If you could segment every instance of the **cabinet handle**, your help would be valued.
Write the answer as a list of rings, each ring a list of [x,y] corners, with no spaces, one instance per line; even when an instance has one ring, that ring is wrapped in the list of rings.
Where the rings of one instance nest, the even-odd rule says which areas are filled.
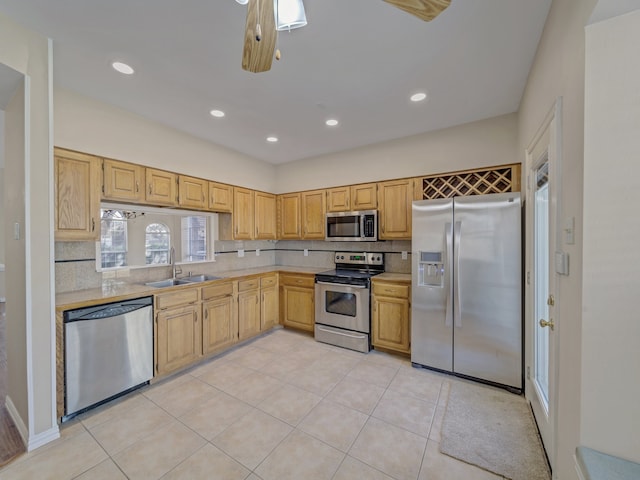
[[[139,191],[139,183],[140,182],[136,181],[136,193],[140,192]]]
[[[95,230],[95,218],[92,218],[92,230],[90,231],[94,232]]]
[[[208,317],[208,310],[205,309],[205,311],[204,316],[206,320]]]
[[[202,193],[202,201],[204,204],[205,198],[204,193]]]
[[[150,182],[149,187],[149,193],[151,196],[152,192],[152,185]]]

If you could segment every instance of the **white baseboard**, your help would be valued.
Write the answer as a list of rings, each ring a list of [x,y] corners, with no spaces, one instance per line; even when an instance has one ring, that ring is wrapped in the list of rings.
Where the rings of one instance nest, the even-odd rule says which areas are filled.
[[[27,451],[29,452],[50,442],[59,438],[60,434],[59,429],[56,424],[55,426],[45,431],[33,436],[29,438],[29,441],[27,447]]]
[[[573,456],[575,465],[575,469],[577,474],[578,480],[585,480],[586,477],[582,471],[582,470],[575,454]]]
[[[27,428],[14,405],[10,397],[7,395],[5,403],[8,411],[21,436],[23,443],[26,447],[27,451],[29,452],[54,440],[60,437],[58,425],[36,435],[30,436]]]
[[[11,417],[22,439],[24,445],[26,446],[28,442],[28,430],[16,408],[11,399],[9,395],[7,395],[5,401],[5,405],[9,414]]]

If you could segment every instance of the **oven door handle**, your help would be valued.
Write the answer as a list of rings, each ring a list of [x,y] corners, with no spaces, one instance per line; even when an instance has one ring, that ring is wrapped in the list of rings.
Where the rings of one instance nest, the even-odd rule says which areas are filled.
[[[325,329],[320,326],[317,326],[318,330],[328,333],[334,334],[351,338],[360,339],[368,338],[367,337],[366,335],[351,335],[346,333],[338,332],[339,331]]]
[[[364,286],[354,285],[349,284],[333,283],[318,281],[319,282],[315,282],[320,285],[337,286],[360,289],[365,289],[368,287]]]

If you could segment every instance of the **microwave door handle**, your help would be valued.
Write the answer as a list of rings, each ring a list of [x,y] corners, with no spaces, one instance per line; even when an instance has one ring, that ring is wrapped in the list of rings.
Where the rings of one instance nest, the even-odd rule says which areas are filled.
[[[365,215],[359,215],[360,231],[360,236],[361,238],[365,238]]]

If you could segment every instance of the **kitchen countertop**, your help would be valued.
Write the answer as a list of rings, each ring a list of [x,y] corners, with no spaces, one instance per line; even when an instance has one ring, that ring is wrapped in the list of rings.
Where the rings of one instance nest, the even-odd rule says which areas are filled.
[[[411,273],[402,273],[386,272],[379,275],[373,276],[373,281],[379,280],[383,280],[397,282],[411,282]]]
[[[327,270],[327,268],[287,266],[270,266],[210,273],[221,279],[208,282],[203,282],[164,288],[151,287],[143,284],[123,283],[125,282],[104,283],[102,288],[96,288],[56,294],[56,310],[61,311],[113,302],[139,297],[149,296],[182,288],[190,288],[219,281],[274,272],[285,272],[309,274],[315,274]]]

